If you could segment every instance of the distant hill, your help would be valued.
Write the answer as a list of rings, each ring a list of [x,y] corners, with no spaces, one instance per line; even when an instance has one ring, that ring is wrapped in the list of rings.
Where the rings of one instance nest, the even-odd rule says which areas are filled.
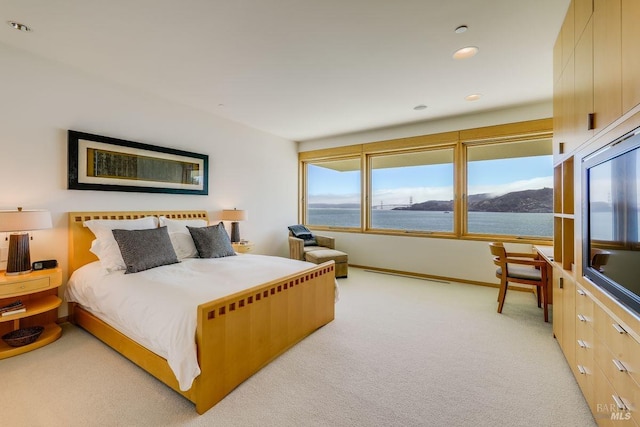
[[[544,188],[537,190],[527,190],[512,192],[496,197],[492,197],[487,193],[472,195],[468,197],[468,211],[475,212],[512,212],[551,213],[553,210],[553,189],[549,188]],[[453,201],[443,201],[431,200],[426,202],[416,203],[409,207],[398,207],[393,210],[441,211],[453,211]]]

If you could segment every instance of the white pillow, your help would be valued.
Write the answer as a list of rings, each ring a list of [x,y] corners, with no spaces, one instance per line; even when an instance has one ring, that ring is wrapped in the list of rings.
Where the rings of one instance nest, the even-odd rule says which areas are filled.
[[[199,219],[179,220],[170,219],[160,215],[159,222],[161,227],[166,226],[169,233],[171,242],[178,259],[191,258],[198,257],[198,253],[191,235],[186,226],[193,227],[206,227],[208,224],[206,220]]]
[[[103,268],[109,271],[124,270],[126,269],[119,247],[112,233],[112,229],[137,230],[157,228],[158,221],[156,217],[151,216],[133,220],[93,220],[85,221],[84,225],[90,229],[96,237],[91,246],[90,251],[98,257]]]

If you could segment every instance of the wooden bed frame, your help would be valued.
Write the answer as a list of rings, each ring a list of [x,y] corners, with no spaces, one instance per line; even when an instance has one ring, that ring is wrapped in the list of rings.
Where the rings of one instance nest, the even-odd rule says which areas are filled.
[[[85,329],[195,404],[196,410],[200,415],[208,410],[244,381],[281,354],[317,329],[334,320],[335,288],[334,262],[330,261],[295,275],[290,275],[198,306],[196,335],[197,355],[201,373],[194,381],[190,391],[180,391],[177,381],[166,360],[143,347],[97,318],[77,304],[69,302],[69,318],[71,322]],[[92,232],[82,224],[89,219],[121,220],[163,215],[172,219],[208,219],[206,211],[146,211],[142,212],[70,212],[69,217],[69,274],[84,265],[97,259],[89,250],[91,243],[95,238]]]

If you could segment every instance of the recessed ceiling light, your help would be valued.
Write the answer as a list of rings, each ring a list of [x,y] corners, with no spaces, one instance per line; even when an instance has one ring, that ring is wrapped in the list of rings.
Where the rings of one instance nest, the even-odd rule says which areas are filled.
[[[427,108],[427,106],[423,104],[421,104],[416,106],[412,109],[417,110],[423,110]]]
[[[456,59],[464,59],[469,58],[474,56],[478,53],[479,49],[477,47],[473,46],[468,46],[470,47],[465,47],[460,49],[455,52],[454,51],[453,58]]]
[[[14,21],[7,21],[8,24],[13,28],[20,31],[24,31],[26,32],[31,31],[31,29],[25,25]]]
[[[458,26],[455,30],[455,34],[456,33],[460,34],[466,32],[468,29],[469,28],[465,25],[460,25],[462,26]]]
[[[465,100],[470,101],[475,101],[481,98],[482,95],[480,94],[472,94],[465,97]]]

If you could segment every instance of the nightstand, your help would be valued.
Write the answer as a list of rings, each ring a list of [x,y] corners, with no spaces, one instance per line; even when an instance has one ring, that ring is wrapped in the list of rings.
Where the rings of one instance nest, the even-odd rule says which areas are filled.
[[[4,271],[0,271],[0,307],[5,306],[18,300],[22,301],[26,308],[25,312],[0,317],[0,336],[21,328],[35,326],[43,326],[44,330],[35,342],[19,347],[11,347],[0,339],[0,359],[6,358],[20,354],[39,348],[56,340],[61,336],[62,329],[56,322],[58,317],[57,310],[62,301],[58,296],[58,288],[62,283],[62,268],[58,268],[36,271],[26,274],[11,276],[7,276]]]
[[[254,246],[254,244],[250,242],[245,242],[241,243],[237,242],[236,243],[232,243],[232,246],[235,252],[240,253],[247,253],[252,251]]]

